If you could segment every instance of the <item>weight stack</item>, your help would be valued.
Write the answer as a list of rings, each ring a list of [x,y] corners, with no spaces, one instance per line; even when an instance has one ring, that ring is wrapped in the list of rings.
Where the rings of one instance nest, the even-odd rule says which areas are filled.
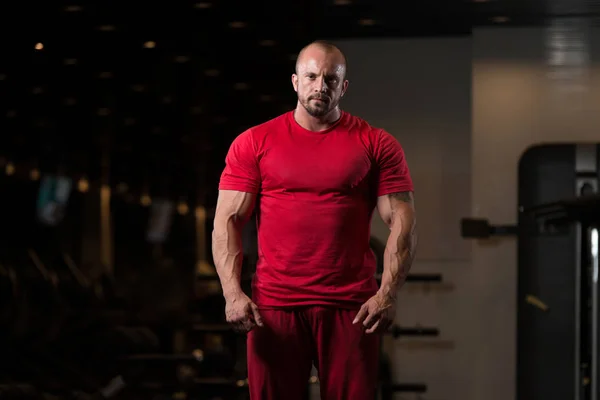
[[[579,223],[566,224],[564,228],[552,229],[541,229],[540,224],[523,210],[533,206],[569,199],[585,194],[597,193],[600,179],[600,144],[558,144],[537,146],[529,149],[521,157],[518,173],[519,235],[518,246],[517,357],[517,400],[585,400],[598,399],[590,391],[592,379],[590,365],[598,355],[591,352],[591,322],[594,317],[588,305],[591,300],[591,278],[586,260],[587,229]]]

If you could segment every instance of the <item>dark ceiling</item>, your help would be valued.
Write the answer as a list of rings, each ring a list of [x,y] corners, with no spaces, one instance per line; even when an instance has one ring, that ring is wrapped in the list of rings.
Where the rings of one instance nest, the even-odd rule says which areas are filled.
[[[33,168],[48,172],[60,169],[77,179],[84,176],[97,185],[101,179],[101,165],[110,165],[110,182],[113,186],[123,182],[138,193],[149,188],[153,193],[207,201],[206,195],[213,192],[223,163],[223,157],[232,138],[246,128],[291,109],[294,105],[294,95],[289,82],[296,52],[311,39],[322,39],[469,35],[473,25],[522,23],[546,12],[541,2],[518,0],[467,2],[455,0],[421,0],[412,2],[376,0],[185,1],[74,1],[61,3],[53,1],[34,3],[21,2],[2,27],[3,51],[0,67],[0,151],[4,165],[15,166],[15,174],[28,175]]]

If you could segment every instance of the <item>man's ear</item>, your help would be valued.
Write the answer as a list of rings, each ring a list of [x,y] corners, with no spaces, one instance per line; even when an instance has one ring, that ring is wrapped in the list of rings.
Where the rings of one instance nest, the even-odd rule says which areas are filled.
[[[343,83],[342,87],[341,96],[342,98],[345,95],[349,85],[349,81],[347,80],[346,79]]]
[[[292,84],[295,92],[296,91],[297,93],[298,89],[298,76],[296,74],[292,74],[291,80],[292,78]]]

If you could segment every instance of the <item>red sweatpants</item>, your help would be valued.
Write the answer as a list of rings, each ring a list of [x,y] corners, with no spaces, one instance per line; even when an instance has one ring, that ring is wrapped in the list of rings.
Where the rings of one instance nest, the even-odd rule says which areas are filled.
[[[378,374],[379,350],[379,336],[375,334],[366,334],[361,326],[351,324],[358,310],[346,310],[323,307],[308,307],[288,310],[260,310],[264,326],[255,328],[248,335],[247,346],[248,380],[251,400],[305,400],[310,372],[314,363],[319,373],[321,400],[375,400]]]

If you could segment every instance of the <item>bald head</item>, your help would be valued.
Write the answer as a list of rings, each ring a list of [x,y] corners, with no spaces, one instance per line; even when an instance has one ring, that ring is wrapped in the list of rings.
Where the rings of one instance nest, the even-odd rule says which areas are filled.
[[[344,96],[348,85],[346,78],[346,58],[340,49],[330,43],[318,41],[308,45],[301,50],[297,57],[295,74],[292,75],[292,83],[298,95],[299,104],[313,117],[324,117],[337,110],[340,99]]]
[[[297,75],[300,69],[311,60],[327,59],[341,68],[343,68],[344,76],[346,75],[347,65],[347,61],[345,56],[341,50],[336,46],[325,41],[315,41],[302,48],[298,54],[295,69]]]

